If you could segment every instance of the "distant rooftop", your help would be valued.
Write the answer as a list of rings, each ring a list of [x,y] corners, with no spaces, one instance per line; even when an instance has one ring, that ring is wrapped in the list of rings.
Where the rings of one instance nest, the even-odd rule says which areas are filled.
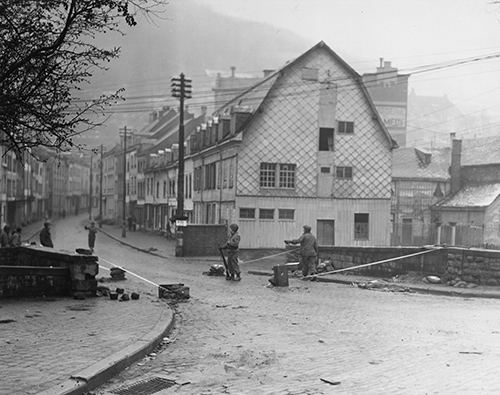
[[[500,194],[500,183],[490,183],[492,184],[474,185],[469,185],[462,187],[462,189],[454,195],[436,204],[436,206],[443,207],[461,208],[470,207],[487,207],[493,203]]]

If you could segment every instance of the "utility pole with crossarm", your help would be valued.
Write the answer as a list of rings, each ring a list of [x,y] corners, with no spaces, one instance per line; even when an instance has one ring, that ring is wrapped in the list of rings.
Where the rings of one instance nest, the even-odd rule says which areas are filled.
[[[187,223],[187,218],[184,213],[184,100],[191,97],[192,83],[191,79],[187,79],[182,72],[179,77],[173,77],[171,80],[172,96],[178,98],[180,103],[179,106],[179,146],[178,169],[177,196],[176,227],[177,233],[176,256],[183,256],[183,227],[185,227]]]

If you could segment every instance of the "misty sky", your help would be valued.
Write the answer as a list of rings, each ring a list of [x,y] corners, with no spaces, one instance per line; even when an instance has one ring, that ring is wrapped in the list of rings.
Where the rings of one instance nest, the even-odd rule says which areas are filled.
[[[360,73],[374,71],[381,57],[390,61],[404,73],[413,72],[417,67],[449,61],[500,53],[500,6],[492,4],[489,0],[251,0],[197,0],[209,6],[216,12],[273,25],[278,35],[284,29],[290,30],[310,41],[311,46],[322,39]],[[418,94],[442,95],[446,94],[466,113],[476,114],[480,110],[485,110],[491,115],[500,114],[500,58],[480,61],[468,65],[414,75],[410,79],[410,88],[414,88]]]

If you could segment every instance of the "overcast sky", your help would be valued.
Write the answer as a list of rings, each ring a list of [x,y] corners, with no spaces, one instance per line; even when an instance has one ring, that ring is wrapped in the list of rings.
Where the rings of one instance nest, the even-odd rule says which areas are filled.
[[[310,41],[311,46],[323,39],[326,43],[360,73],[374,71],[381,57],[389,61],[403,73],[409,73],[421,66],[449,61],[500,53],[500,6],[494,5],[488,0],[248,0],[198,0],[220,13],[269,24],[276,28],[276,34],[285,29],[292,31]],[[500,116],[500,58],[478,61],[468,65],[449,68],[444,70],[412,75],[409,88],[414,88],[418,94],[442,95],[446,94],[466,113],[484,110]]]

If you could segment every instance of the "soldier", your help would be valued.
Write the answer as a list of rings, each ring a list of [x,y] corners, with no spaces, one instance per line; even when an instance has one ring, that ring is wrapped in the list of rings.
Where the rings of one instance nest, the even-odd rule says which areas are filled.
[[[53,243],[51,237],[50,229],[50,225],[51,225],[49,221],[45,221],[44,224],[44,228],[41,230],[40,235],[40,242],[42,246],[53,248]]]
[[[2,232],[0,234],[0,247],[9,247],[10,241],[10,227],[7,225],[6,224],[3,228]]]
[[[90,226],[85,226],[85,230],[86,228],[88,231],[88,244],[89,248],[92,253],[94,252],[94,248],[95,244],[97,229],[95,225],[95,221],[93,219],[90,223]]]
[[[227,242],[225,247],[223,248],[228,250],[228,263],[229,275],[225,278],[229,280],[240,281],[241,279],[241,273],[238,262],[239,250],[239,243],[241,238],[238,232],[239,227],[235,224],[230,224],[230,234]]]
[[[316,264],[318,252],[318,248],[316,239],[311,233],[311,227],[305,224],[303,227],[304,232],[298,239],[292,240],[285,240],[285,244],[300,244],[301,248],[300,252],[302,265],[302,272],[304,276],[312,275],[316,273]]]
[[[22,243],[21,238],[21,231],[22,231],[21,227],[17,227],[15,231],[12,234],[10,240],[10,246],[13,247],[17,247],[21,246]]]

